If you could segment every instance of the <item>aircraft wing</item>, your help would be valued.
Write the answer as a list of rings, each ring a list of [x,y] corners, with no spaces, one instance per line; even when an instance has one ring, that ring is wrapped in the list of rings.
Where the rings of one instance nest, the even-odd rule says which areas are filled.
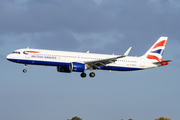
[[[97,69],[101,67],[99,66],[106,66],[107,64],[114,63],[116,60],[117,62],[117,59],[125,57],[128,55],[132,47],[131,47],[123,54],[125,55],[110,58],[98,60],[90,61],[86,61],[85,64],[87,64],[90,69]]]

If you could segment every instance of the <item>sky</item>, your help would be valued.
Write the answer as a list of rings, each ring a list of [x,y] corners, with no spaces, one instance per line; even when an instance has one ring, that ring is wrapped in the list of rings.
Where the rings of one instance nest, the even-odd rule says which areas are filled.
[[[179,64],[180,56],[180,33],[180,0],[0,0],[0,73],[1,77],[0,82],[0,120],[66,120],[71,118],[77,116],[85,120],[126,120],[130,119],[137,120],[153,120],[160,117],[166,117],[175,120],[179,119],[180,97]],[[169,65],[157,68],[140,71],[127,72],[107,71],[93,71],[97,74],[93,79],[88,76],[82,79],[77,71],[70,74],[57,72],[56,67],[34,66],[29,65],[27,69],[28,73],[23,74],[24,65],[10,62],[6,60],[6,56],[17,49],[30,47],[31,48],[83,52],[109,54],[122,55],[128,48],[133,46],[129,56],[141,56],[153,45],[160,36],[167,36],[168,40],[163,57],[164,60],[174,60]],[[85,72],[89,74],[90,70]]]

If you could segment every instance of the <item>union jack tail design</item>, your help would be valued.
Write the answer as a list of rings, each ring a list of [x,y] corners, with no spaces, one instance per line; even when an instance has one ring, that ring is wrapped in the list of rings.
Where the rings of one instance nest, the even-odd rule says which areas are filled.
[[[146,52],[144,56],[148,59],[157,60],[155,61],[161,62],[162,60],[161,61],[163,53],[163,52],[165,48],[165,47],[168,37],[160,37],[152,47]]]

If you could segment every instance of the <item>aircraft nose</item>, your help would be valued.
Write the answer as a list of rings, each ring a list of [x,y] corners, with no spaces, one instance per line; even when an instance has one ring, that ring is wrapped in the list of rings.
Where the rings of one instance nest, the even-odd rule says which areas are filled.
[[[6,56],[6,58],[8,61],[11,57],[11,54],[10,54]]]

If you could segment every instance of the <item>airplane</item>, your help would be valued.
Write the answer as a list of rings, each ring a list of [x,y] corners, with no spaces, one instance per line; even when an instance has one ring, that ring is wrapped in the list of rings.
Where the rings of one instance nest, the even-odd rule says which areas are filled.
[[[139,57],[135,56],[128,56],[129,53],[132,47],[131,47],[122,55],[115,55],[101,54],[89,53],[89,50],[85,53],[81,52],[57,51],[53,50],[33,49],[28,48],[15,50],[14,52],[10,54],[6,57],[9,61],[17,63],[24,64],[26,68],[22,71],[25,73],[27,72],[27,65],[38,65],[49,66],[53,66],[57,67],[57,71],[60,72],[68,73],[75,72],[81,72],[80,76],[83,78],[87,77],[86,76],[85,70],[89,70],[91,71],[89,75],[91,77],[95,77],[95,72],[94,74],[93,70],[99,70],[120,71],[128,71],[143,70],[167,65],[173,60],[162,60],[162,57],[168,37],[163,37],[163,36],[158,39],[150,49],[143,55]]]

